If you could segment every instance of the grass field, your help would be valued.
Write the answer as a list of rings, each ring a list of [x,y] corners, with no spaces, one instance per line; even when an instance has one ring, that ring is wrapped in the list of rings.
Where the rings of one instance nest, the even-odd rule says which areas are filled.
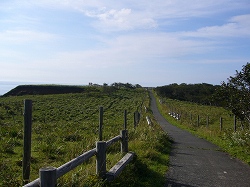
[[[167,120],[171,123],[182,128],[187,130],[196,135],[204,138],[216,144],[224,150],[233,156],[238,158],[249,164],[250,164],[250,137],[249,124],[243,121],[237,120],[236,127],[236,132],[234,129],[234,116],[231,112],[224,109],[224,108],[212,106],[195,104],[195,103],[181,101],[164,98],[158,98],[158,107]],[[178,120],[174,118],[168,114],[172,112],[180,114],[180,119]],[[222,127],[221,124],[221,117],[222,119]]]
[[[118,135],[120,130],[122,130],[124,121],[124,111],[126,108],[127,112],[129,139],[129,150],[137,153],[137,159],[124,170],[119,178],[112,183],[104,183],[95,176],[95,158],[91,159],[87,162],[79,166],[58,180],[58,186],[163,186],[164,182],[164,175],[167,169],[168,160],[168,156],[170,149],[170,142],[167,136],[156,123],[149,108],[149,99],[148,92],[144,89],[126,89],[104,90],[101,88],[89,88],[83,93],[73,94],[41,95],[18,96],[4,97],[0,98],[0,170],[0,186],[22,186],[22,166],[23,144],[23,103],[24,99],[32,99],[33,105],[32,146],[31,180],[38,178],[39,167],[50,166],[58,167],[85,152],[95,147],[95,143],[98,139],[99,109],[100,105],[104,107],[104,116],[103,139],[108,140],[113,137]],[[107,156],[107,169],[111,168],[122,156],[120,152],[120,147],[119,143],[109,148]],[[141,114],[141,119],[137,128],[133,128],[133,113],[138,110]],[[151,128],[145,120],[146,115],[151,117],[154,124]]]

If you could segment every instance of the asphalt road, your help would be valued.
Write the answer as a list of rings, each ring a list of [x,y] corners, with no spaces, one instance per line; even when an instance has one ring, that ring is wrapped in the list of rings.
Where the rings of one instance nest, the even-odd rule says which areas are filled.
[[[166,175],[167,181],[165,185],[167,187],[226,187],[250,187],[250,166],[242,162],[237,159],[231,158],[228,154],[221,151],[218,147],[211,143],[203,139],[194,136],[186,131],[180,129],[172,125],[167,121],[164,118],[159,112],[157,108],[155,99],[151,92],[151,108],[156,119],[159,124],[161,125],[162,129],[168,133],[170,137],[172,137],[174,141],[172,150],[170,156],[170,163],[169,170]]]

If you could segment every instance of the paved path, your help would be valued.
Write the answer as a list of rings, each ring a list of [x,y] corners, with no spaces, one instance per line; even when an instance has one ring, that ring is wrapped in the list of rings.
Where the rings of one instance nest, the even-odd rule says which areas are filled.
[[[223,152],[216,146],[208,142],[203,139],[196,137],[186,131],[180,129],[172,125],[165,120],[159,112],[156,105],[156,101],[151,92],[151,108],[156,119],[163,129],[165,131],[172,137],[174,141],[173,148],[170,155],[170,163],[169,170],[166,175],[167,180],[166,187],[221,187],[250,187],[250,167],[247,165],[236,159],[231,158],[229,155]]]

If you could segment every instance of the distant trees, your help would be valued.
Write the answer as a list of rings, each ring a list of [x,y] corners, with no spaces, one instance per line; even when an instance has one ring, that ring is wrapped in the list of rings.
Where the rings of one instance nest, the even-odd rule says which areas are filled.
[[[91,82],[89,84],[89,87],[99,87],[103,90],[102,91],[108,94],[110,94],[117,90],[118,89],[122,88],[129,89],[141,88],[142,86],[138,84],[132,85],[134,84],[126,83],[115,82],[109,85],[108,83],[103,83],[103,85],[95,84]]]
[[[121,88],[127,88],[129,89],[142,88],[142,86],[138,84],[132,85],[134,84],[129,83],[125,83],[115,82],[109,85],[107,83],[103,83],[103,85],[93,84],[95,83],[90,82],[89,85],[90,86],[103,87],[108,88],[106,87]]]
[[[138,84],[134,85],[129,83],[122,83],[118,82],[120,83],[114,82],[116,83],[112,83],[110,86],[118,88],[127,88],[132,89],[137,88],[141,88],[142,86]]]
[[[217,90],[217,98],[220,98],[221,102],[221,105],[231,110],[233,114],[235,114],[238,118],[242,119],[240,120],[247,119],[250,123],[250,63],[247,63],[247,64],[243,66],[241,71],[238,72],[236,69],[236,75],[228,77],[228,82],[222,82],[222,83],[221,87]]]
[[[212,95],[216,92],[216,88],[220,87],[218,85],[216,86],[209,84],[205,83],[199,84],[189,84],[183,83],[179,85],[176,83],[168,85],[155,88],[156,92],[161,96],[179,100],[183,101],[187,101],[199,103],[204,104],[212,104]]]
[[[242,120],[247,120],[250,124],[250,63],[245,64],[240,72],[236,70],[236,74],[234,76],[230,76],[227,80],[227,82],[224,82],[220,85],[213,85],[204,83],[200,84],[187,84],[183,83],[179,85],[175,83],[166,86],[156,87],[156,92],[161,96],[184,101],[189,101],[198,103],[203,104],[208,104],[212,105],[221,106],[232,111],[233,114],[238,118]]]

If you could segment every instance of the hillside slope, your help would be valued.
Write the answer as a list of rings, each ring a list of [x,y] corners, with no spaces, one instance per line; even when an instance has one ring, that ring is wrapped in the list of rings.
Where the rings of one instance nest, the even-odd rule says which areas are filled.
[[[12,96],[31,95],[39,95],[56,94],[75,93],[80,93],[84,91],[84,87],[78,86],[60,85],[20,85],[11,90],[10,91],[3,95],[3,97]]]

